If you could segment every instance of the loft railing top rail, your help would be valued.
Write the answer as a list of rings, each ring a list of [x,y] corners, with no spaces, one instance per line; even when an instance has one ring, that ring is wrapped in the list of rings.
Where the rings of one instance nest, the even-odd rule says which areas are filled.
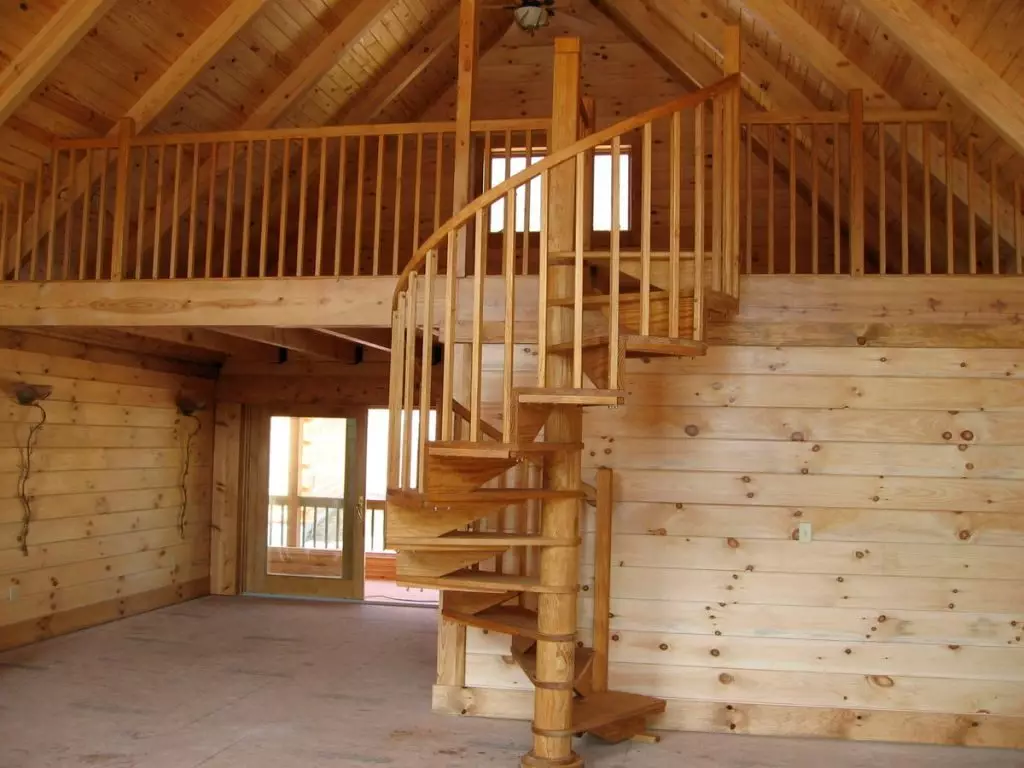
[[[268,129],[253,129],[165,134],[149,134],[132,137],[130,147],[165,146],[257,141],[277,141],[368,136],[392,136],[438,134],[455,134],[456,124],[452,121],[410,123],[390,123]],[[471,125],[472,132],[546,130],[550,127],[551,118],[516,118],[505,119],[475,120]],[[56,150],[115,149],[119,146],[118,136],[107,137],[56,139],[52,145]]]
[[[767,125],[808,125],[815,124],[824,125],[847,124],[851,121],[849,111],[832,111],[783,112],[769,111],[743,111],[740,116],[740,124]],[[865,109],[863,123],[945,123],[951,119],[950,113],[942,110]]]
[[[464,225],[479,212],[501,199],[511,191],[527,183],[545,172],[570,160],[580,153],[596,148],[617,137],[641,127],[646,124],[703,103],[710,99],[740,87],[740,74],[733,74],[710,86],[688,94],[617,123],[577,141],[571,145],[551,154],[482,194],[450,218],[422,244],[398,278],[392,304],[397,307],[398,298],[406,290],[410,276],[424,265],[427,255],[454,231]]]

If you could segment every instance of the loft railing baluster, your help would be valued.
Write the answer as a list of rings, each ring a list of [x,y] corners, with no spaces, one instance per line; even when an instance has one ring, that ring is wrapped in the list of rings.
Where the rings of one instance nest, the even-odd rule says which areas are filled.
[[[232,231],[234,220],[234,202],[236,187],[236,142],[232,141],[228,143],[228,169],[225,199],[223,251],[221,262],[221,277],[230,277],[230,260],[232,244]]]
[[[245,182],[243,192],[243,212],[242,239],[240,263],[240,276],[244,278],[249,277],[251,239],[254,156],[255,145],[253,140],[249,140],[246,145]]]
[[[705,137],[705,106],[703,103],[696,105],[694,123],[694,293],[693,304],[694,326],[694,339],[701,342],[704,338],[705,250],[705,208],[706,192],[704,147]],[[771,175],[771,160],[769,166],[769,178]],[[769,152],[772,145],[769,141]]]
[[[403,178],[405,135],[396,135],[397,147],[395,178],[395,190],[393,220],[393,235],[392,270],[390,274],[395,275],[399,274],[399,252],[401,240],[401,222]]]
[[[363,225],[363,194],[366,159],[366,139],[365,135],[360,135],[358,142],[357,175],[356,188],[354,234],[354,265],[353,274],[358,277],[361,272],[361,256]]]

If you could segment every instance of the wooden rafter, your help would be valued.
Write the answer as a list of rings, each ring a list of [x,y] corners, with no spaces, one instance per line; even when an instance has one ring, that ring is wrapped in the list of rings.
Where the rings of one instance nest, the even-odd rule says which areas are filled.
[[[772,109],[794,113],[817,112],[817,105],[770,63],[749,39],[744,41],[743,53],[744,67],[744,89],[752,95],[759,92],[771,97]],[[683,3],[667,2],[663,0],[640,0],[655,10],[678,30],[686,30],[693,35],[702,52],[717,62],[721,60],[721,50],[726,20],[720,15],[720,10],[708,0],[694,0]],[[885,180],[885,211],[877,211],[877,215],[900,221],[902,217],[899,181],[892,174],[896,169],[891,169]],[[924,218],[920,201],[913,197],[910,201],[909,231],[914,245],[919,248],[925,240],[922,223]],[[864,179],[866,189],[875,200],[881,199],[879,181],[876,174],[867,174]],[[878,224],[866,219],[864,228],[869,248],[876,250]],[[933,239],[940,237],[942,220],[939,215],[932,217]],[[844,175],[849,171],[841,165],[839,175]],[[844,185],[849,181],[844,177]]]
[[[307,94],[324,76],[359,40],[362,36],[393,4],[394,0],[359,0],[324,39],[310,51],[278,87],[274,88],[241,125],[238,130],[258,130],[272,128],[301,97]],[[159,217],[160,225],[159,238],[169,231],[176,221],[187,215],[191,208],[190,190],[192,177],[191,170],[182,175],[179,187],[180,193],[176,202],[172,183],[167,183],[161,197],[166,201]],[[154,220],[149,220],[138,235],[146,244],[154,242]],[[217,161],[217,173],[226,170],[237,158],[223,157]],[[198,171],[198,178],[206,178],[211,172],[211,160],[206,160]]]
[[[595,5],[618,25],[623,32],[649,53],[677,82],[699,88],[706,87],[721,79],[723,74],[717,63],[707,56],[707,50],[702,50],[689,39],[681,35],[671,23],[645,3],[632,0],[595,0]],[[819,196],[823,213],[836,210],[837,206],[832,196],[831,168],[827,167],[823,158],[814,159],[808,152],[798,152],[796,159],[796,170],[800,193],[807,201],[810,188],[806,179],[812,176],[814,163],[819,161]],[[760,136],[754,137],[754,144],[758,151],[758,158],[768,165],[770,156],[774,158],[771,172],[788,178],[789,147],[783,131],[775,131],[771,154],[767,142]],[[744,94],[748,104],[767,111],[779,109],[768,89],[759,88],[749,80],[744,82]],[[876,250],[878,225],[874,215],[867,211],[869,246]],[[838,206],[841,221],[847,226],[848,213],[842,206]]]
[[[943,29],[930,13],[913,0],[854,0],[856,4],[872,17],[909,52],[915,56],[955,93],[958,97],[1006,141],[1018,153],[1024,155],[1024,97],[950,33]]]
[[[841,91],[860,89],[864,91],[866,101],[871,108],[899,109],[903,106],[897,100],[808,21],[790,4],[773,0],[744,0],[744,6],[780,39],[798,58],[818,71],[832,86]],[[909,132],[907,150],[917,163],[930,170],[933,177],[945,184],[947,175],[945,150],[940,140],[930,141],[929,156],[925,156],[921,139],[917,132]],[[962,159],[954,158],[951,178],[954,195],[966,205],[971,182],[977,200],[990,200],[989,182],[976,173],[972,181],[967,172],[967,165]],[[1002,240],[1013,243],[1014,217],[1012,204],[1000,196],[998,225]],[[990,206],[978,206],[977,215],[988,226],[992,225]],[[893,139],[900,140],[898,126],[890,126],[889,134]]]
[[[205,69],[213,58],[255,15],[268,0],[234,0],[142,95],[124,116],[134,120],[137,133],[144,131],[188,84]],[[56,214],[61,218],[90,189],[103,171],[100,167],[90,167],[90,163],[82,162],[75,169],[73,182],[57,191]],[[45,226],[36,227],[36,214],[32,213],[23,227],[22,258],[30,252],[34,244],[29,233],[39,232],[40,239],[49,229]],[[13,235],[7,244],[8,252],[14,253],[18,245]],[[52,202],[48,197],[41,207],[41,211],[50,211]],[[116,123],[108,132],[107,136],[114,137],[120,128]]]
[[[32,93],[39,84],[50,74],[99,20],[110,10],[117,0],[65,0],[64,4],[0,74],[0,124],[4,123]]]
[[[353,344],[335,336],[304,328],[227,327],[213,329],[219,333],[294,351],[316,358],[328,360],[350,360],[353,353]]]
[[[368,328],[317,328],[319,332],[339,338],[349,342],[376,349],[386,352],[390,352],[392,340],[392,330],[385,328],[378,329]]]
[[[458,40],[458,8],[452,8],[437,19],[419,36],[410,43],[403,54],[396,56],[388,69],[370,86],[362,89],[335,114],[332,123],[348,123],[357,124],[373,122],[399,98],[405,90],[445,52]]]

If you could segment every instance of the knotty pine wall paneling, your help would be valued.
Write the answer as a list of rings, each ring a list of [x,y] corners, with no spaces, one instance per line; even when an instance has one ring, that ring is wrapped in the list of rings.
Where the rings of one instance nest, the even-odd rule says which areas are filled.
[[[211,409],[198,413],[198,424],[180,415],[174,402],[182,391],[211,404],[214,381],[194,375],[195,366],[180,366],[128,353],[103,351],[82,344],[5,331],[0,332],[0,513],[0,648],[19,645],[209,593],[209,536],[213,426]],[[29,429],[40,417],[39,409],[18,405],[10,394],[12,384],[21,381],[52,387],[52,393],[42,404],[47,422],[36,434],[25,489],[31,508],[26,554],[21,545],[24,509],[19,493],[19,478]],[[198,426],[189,451],[184,536],[179,532],[186,441]]]

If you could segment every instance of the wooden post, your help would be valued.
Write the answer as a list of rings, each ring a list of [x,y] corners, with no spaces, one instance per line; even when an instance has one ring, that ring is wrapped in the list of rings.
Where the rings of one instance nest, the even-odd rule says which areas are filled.
[[[122,280],[124,265],[124,254],[126,238],[131,146],[135,133],[135,122],[129,118],[124,118],[119,122],[118,143],[118,156],[115,185],[116,184],[112,245],[111,280]],[[96,260],[100,259],[99,252]]]
[[[579,559],[579,545],[546,547],[540,553],[540,583],[552,592],[539,595],[538,629],[542,639],[537,644],[537,684],[535,692],[534,735],[533,750],[522,759],[522,766],[552,768],[577,768],[584,763],[572,750],[572,720],[576,617]],[[573,38],[557,38],[555,45],[551,148],[552,153],[575,143],[578,133],[581,63],[580,40]],[[574,248],[576,176],[573,162],[552,169],[550,174],[548,251],[561,254]],[[573,541],[577,535],[580,501],[570,500],[545,501],[542,517],[543,536]],[[552,454],[547,467],[547,486],[553,490],[578,490],[581,486],[581,456],[579,450]],[[555,406],[546,423],[546,441],[562,443],[580,443],[582,439],[582,412],[579,406]],[[573,308],[560,306],[548,308],[547,335],[552,345],[573,340]],[[572,386],[572,364],[565,356],[548,354],[546,360],[546,387],[563,388]],[[548,268],[548,289],[553,297],[573,296],[575,270],[558,262]]]
[[[459,211],[470,201],[472,170],[472,132],[471,127],[476,70],[479,52],[479,0],[461,0],[459,20],[458,73],[453,177],[454,181],[452,213]],[[465,686],[466,640],[466,626],[446,619],[439,614],[437,676],[437,685],[460,687]],[[467,344],[457,344],[450,338],[445,341],[444,370],[452,372],[452,386],[446,386],[442,406],[442,424],[447,424],[451,413],[451,395],[465,403],[470,379],[470,356]],[[445,267],[449,275],[465,276],[468,247],[467,229],[462,226],[449,247]],[[455,281],[448,280],[447,305],[455,313]],[[442,593],[442,608],[445,599]],[[441,173],[440,165],[436,172]]]
[[[613,471],[609,468],[603,467],[597,470],[596,487],[597,492],[595,518],[596,532],[594,550],[593,630],[593,648],[594,652],[592,686],[595,692],[607,691],[610,635],[610,591],[613,503]]]
[[[849,92],[850,136],[850,168],[849,173],[850,195],[850,232],[851,274],[855,276],[864,275],[864,128],[863,123],[864,111],[863,90],[856,89]]]
[[[725,97],[725,180],[723,250],[725,272],[724,291],[731,295],[738,295],[740,254],[740,153],[741,147],[740,122],[740,90],[736,89]],[[730,25],[725,28],[723,52],[723,68],[726,75],[739,74],[741,70],[741,53],[742,49],[741,30],[740,25]],[[794,141],[791,133],[790,142]]]
[[[212,594],[237,595],[239,590],[238,576],[239,572],[241,539],[240,534],[240,489],[242,408],[241,404],[221,401],[217,403],[215,413],[213,471],[213,495],[211,529],[211,579],[210,590]]]

